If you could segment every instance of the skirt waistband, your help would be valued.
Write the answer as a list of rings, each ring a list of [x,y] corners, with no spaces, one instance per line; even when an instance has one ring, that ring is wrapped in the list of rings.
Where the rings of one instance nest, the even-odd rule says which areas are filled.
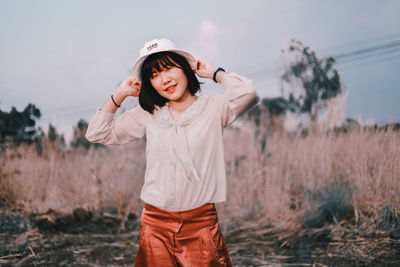
[[[214,203],[208,203],[197,208],[189,210],[183,211],[172,211],[164,210],[146,203],[145,202],[144,207],[142,214],[142,219],[141,223],[147,225],[159,228],[176,233],[183,231],[189,231],[198,229],[204,227],[214,225],[218,221],[216,208]]]

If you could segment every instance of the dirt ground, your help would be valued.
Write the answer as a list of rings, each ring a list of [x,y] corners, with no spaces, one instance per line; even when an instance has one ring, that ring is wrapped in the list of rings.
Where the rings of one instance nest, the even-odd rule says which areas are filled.
[[[133,266],[138,246],[140,218],[132,214],[126,217],[110,212],[96,213],[79,209],[68,215],[63,215],[50,211],[45,214],[30,215],[19,212],[4,210],[0,211],[0,266]],[[343,226],[337,225],[313,229],[305,229],[301,227],[297,229],[280,228],[267,226],[249,227],[239,227],[222,226],[224,235],[230,254],[231,259],[234,266],[400,266],[400,236],[397,232],[377,231],[373,233],[363,234],[348,230]]]

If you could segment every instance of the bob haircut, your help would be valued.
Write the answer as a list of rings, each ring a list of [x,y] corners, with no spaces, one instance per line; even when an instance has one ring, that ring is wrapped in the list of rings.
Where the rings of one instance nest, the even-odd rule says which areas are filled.
[[[190,65],[186,59],[182,56],[174,52],[168,51],[164,51],[149,55],[145,60],[141,68],[141,76],[142,80],[141,89],[139,95],[139,103],[142,108],[152,114],[153,114],[156,105],[157,106],[162,107],[170,100],[163,97],[156,91],[152,85],[150,80],[153,74],[154,69],[159,72],[163,69],[167,67],[176,67],[182,69],[188,81],[188,89],[191,94],[194,95],[200,90],[200,83],[197,78],[194,71],[191,69]]]

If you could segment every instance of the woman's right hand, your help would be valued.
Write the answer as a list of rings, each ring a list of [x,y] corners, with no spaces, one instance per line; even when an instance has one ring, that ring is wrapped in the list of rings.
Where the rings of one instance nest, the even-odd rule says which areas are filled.
[[[108,101],[103,108],[104,111],[112,113],[115,113],[117,109],[122,103],[127,96],[139,96],[140,91],[141,89],[141,85],[134,76],[130,76],[121,83],[115,93],[115,94],[112,95],[112,99],[109,99]]]
[[[124,98],[128,96],[135,96],[135,97],[139,96],[140,91],[141,89],[141,85],[134,76],[130,76],[121,83],[117,90],[117,93],[122,95],[123,97]]]

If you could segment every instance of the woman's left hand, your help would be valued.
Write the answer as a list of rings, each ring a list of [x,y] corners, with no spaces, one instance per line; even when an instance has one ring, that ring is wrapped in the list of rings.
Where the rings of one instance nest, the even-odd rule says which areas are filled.
[[[213,77],[213,75],[217,68],[214,66],[204,61],[200,60],[198,60],[197,63],[197,68],[195,71],[196,74],[201,78],[208,78],[212,79]]]

